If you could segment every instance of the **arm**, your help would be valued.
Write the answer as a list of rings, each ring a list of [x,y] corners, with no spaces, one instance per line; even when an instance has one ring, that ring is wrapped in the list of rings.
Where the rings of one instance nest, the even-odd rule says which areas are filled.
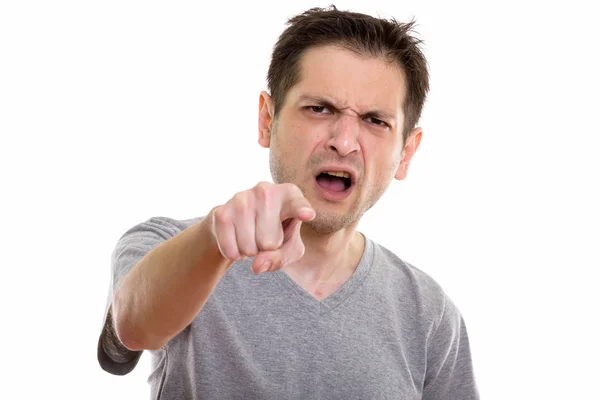
[[[112,308],[107,308],[103,332],[98,345],[98,359],[104,369],[116,373],[129,362],[129,372],[135,365],[134,359],[145,349],[154,350],[159,349],[191,323],[200,311],[229,267],[241,257],[254,257],[252,268],[255,273],[279,270],[285,262],[293,262],[302,256],[304,248],[300,235],[300,223],[314,219],[315,213],[299,188],[291,184],[273,184],[261,182],[252,189],[238,193],[224,205],[215,208],[202,220],[189,227],[182,228],[161,220],[148,221],[129,230],[119,241],[113,253],[112,263],[113,279],[108,301]]]
[[[124,277],[115,291],[112,306],[112,314],[116,336],[126,349],[137,352],[147,349],[154,350],[160,348],[189,324],[199,312],[232,262],[223,257],[211,231],[212,210],[208,216],[175,236],[161,243],[146,254]]]
[[[422,399],[427,400],[459,399],[464,400],[479,400],[479,394],[474,375],[468,336],[463,318],[454,304],[445,295],[445,303],[443,312],[437,328],[428,342],[427,361],[427,368]]]
[[[103,329],[98,342],[97,356],[101,367],[105,370],[116,375],[126,375],[134,369],[141,357],[142,351],[132,351],[128,349],[122,344],[117,335],[114,328],[114,324],[112,314],[112,306],[109,305],[108,311]]]

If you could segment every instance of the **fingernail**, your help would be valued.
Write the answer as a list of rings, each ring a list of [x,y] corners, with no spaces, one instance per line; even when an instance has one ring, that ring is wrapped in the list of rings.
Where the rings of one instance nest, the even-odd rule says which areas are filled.
[[[273,263],[269,260],[265,261],[259,270],[259,273],[262,273],[268,271],[272,264]]]

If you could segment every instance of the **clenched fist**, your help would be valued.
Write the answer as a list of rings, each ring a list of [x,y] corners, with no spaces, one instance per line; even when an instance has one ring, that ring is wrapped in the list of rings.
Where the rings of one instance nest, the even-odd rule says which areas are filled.
[[[302,222],[310,221],[315,217],[316,213],[297,186],[289,183],[281,184],[274,184],[266,182],[262,182],[249,190],[237,193],[233,198],[223,205],[216,207],[212,210],[211,230],[224,257],[230,260],[235,261],[245,257],[255,257],[252,266],[253,272],[258,273],[269,271],[276,271],[286,264],[298,260],[304,253],[304,247],[300,235],[300,227]]]

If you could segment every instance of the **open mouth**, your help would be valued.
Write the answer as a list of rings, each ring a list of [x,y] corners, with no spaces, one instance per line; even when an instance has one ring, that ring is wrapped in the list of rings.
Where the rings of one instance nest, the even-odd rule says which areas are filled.
[[[317,175],[316,180],[318,185],[322,188],[328,191],[332,192],[341,193],[347,191],[352,185],[352,180],[347,172],[324,172]]]

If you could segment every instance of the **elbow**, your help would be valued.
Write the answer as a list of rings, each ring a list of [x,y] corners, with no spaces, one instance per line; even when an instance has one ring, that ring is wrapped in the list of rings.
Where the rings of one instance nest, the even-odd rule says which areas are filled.
[[[140,351],[144,350],[142,341],[140,335],[136,333],[136,330],[131,322],[130,317],[124,316],[122,312],[117,312],[117,308],[115,306],[113,323],[114,325],[114,330],[118,339],[125,348],[131,351]]]
[[[145,332],[144,329],[134,324],[129,320],[124,319],[115,321],[115,330],[118,337],[124,347],[131,351],[158,350],[165,344],[161,341]]]
[[[159,340],[155,335],[151,335],[141,321],[139,321],[130,313],[126,312],[127,307],[120,307],[116,298],[113,304],[113,320],[115,332],[119,340],[124,347],[131,351],[158,350],[166,343]]]
[[[141,351],[146,350],[145,346],[146,347],[140,337],[134,333],[132,329],[127,329],[122,326],[125,324],[116,324],[115,330],[118,337],[120,341],[124,347],[131,351]]]
[[[132,336],[127,338],[127,342],[123,343],[125,347],[132,351],[155,350],[160,350],[164,344],[164,343],[154,340],[154,341],[138,337]]]

